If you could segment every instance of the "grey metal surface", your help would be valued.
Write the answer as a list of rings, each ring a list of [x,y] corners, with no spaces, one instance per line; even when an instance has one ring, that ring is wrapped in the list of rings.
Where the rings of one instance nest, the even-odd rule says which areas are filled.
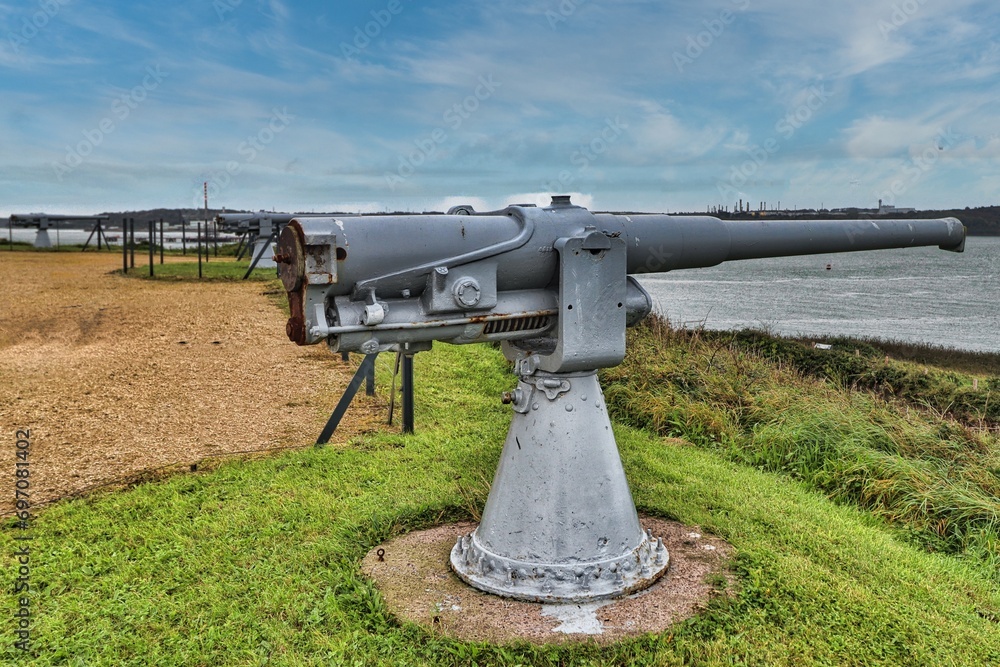
[[[38,231],[32,246],[38,248],[51,248],[52,244],[47,230],[57,225],[53,223],[67,222],[97,221],[98,225],[101,221],[108,221],[109,217],[104,215],[94,216],[85,216],[37,213],[11,214],[9,218],[9,224],[16,225],[20,227],[37,227]]]
[[[460,577],[478,589],[523,600],[567,602],[615,597],[648,586],[667,571],[669,557],[662,541],[646,534],[641,528],[615,442],[596,372],[550,374],[541,371],[521,377],[513,396],[514,415],[479,527],[470,535],[461,537],[451,553],[451,566]]]
[[[47,228],[51,227],[53,222],[68,222],[101,221],[107,222],[110,216],[104,215],[89,216],[79,215],[70,215],[39,213],[30,213],[28,214],[10,214],[9,219],[10,223],[23,227],[40,227]]]
[[[286,285],[293,306],[288,335],[298,344],[312,344],[328,338],[336,350],[357,351],[377,345],[381,350],[412,339],[412,333],[374,333],[392,312],[403,311],[410,322],[439,329],[441,320],[517,319],[532,309],[516,305],[516,295],[545,290],[557,295],[559,289],[575,289],[560,281],[560,240],[580,236],[591,226],[602,237],[626,246],[625,273],[633,274],[710,266],[726,261],[764,257],[933,245],[960,251],[964,242],[964,227],[956,220],[798,221],[726,221],[704,216],[629,215],[593,214],[582,208],[563,204],[549,208],[511,207],[496,215],[420,215],[298,218],[290,222],[278,239],[279,255],[287,258]],[[484,336],[446,332],[456,342],[483,342]],[[605,280],[603,289],[619,290],[624,274]],[[359,324],[368,327],[371,337],[357,336]],[[357,308],[370,312],[375,317],[357,318]],[[351,334],[348,340],[339,340],[341,333]]]
[[[272,233],[274,235],[277,224],[269,217],[263,216],[257,219],[256,238],[252,255],[253,259],[253,264],[258,268],[273,268],[277,266],[273,259],[273,251],[271,245]]]
[[[629,274],[708,266],[738,259],[929,245],[962,251],[965,229],[956,219],[852,221],[732,222],[699,216],[592,214],[561,197],[546,208],[519,206],[479,215],[469,207],[456,207],[450,214],[299,218],[290,221],[279,236],[276,260],[292,313],[285,332],[299,345],[326,341],[332,351],[372,353],[393,349],[409,353],[429,349],[434,340],[458,344],[500,341],[519,378],[518,388],[506,397],[515,412],[482,520],[475,532],[458,541],[450,556],[453,568],[465,581],[485,591],[523,599],[567,602],[619,596],[649,585],[666,571],[669,559],[663,544],[641,530],[617,450],[595,369],[620,364],[625,352],[625,329],[651,312],[651,298]]]

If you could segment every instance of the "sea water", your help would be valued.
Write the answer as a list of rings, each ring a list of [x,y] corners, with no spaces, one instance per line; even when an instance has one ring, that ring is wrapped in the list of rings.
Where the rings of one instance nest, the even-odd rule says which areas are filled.
[[[1000,237],[968,237],[965,253],[952,253],[932,247],[738,261],[713,267],[637,276],[652,297],[655,309],[677,326],[725,330],[758,327],[777,334],[818,337],[844,335],[925,343],[975,351],[1000,352]]]

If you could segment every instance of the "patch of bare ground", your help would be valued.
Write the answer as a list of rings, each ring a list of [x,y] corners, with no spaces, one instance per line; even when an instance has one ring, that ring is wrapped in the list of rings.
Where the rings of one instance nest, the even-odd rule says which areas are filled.
[[[718,584],[725,582],[726,591],[732,591],[736,580],[729,568],[733,548],[720,538],[702,533],[698,528],[643,515],[641,525],[663,539],[671,559],[667,573],[648,589],[622,598],[595,603],[558,605],[533,603],[502,598],[473,589],[459,579],[449,568],[449,554],[459,535],[468,534],[477,524],[465,522],[405,534],[373,549],[362,561],[362,573],[374,580],[389,609],[398,619],[422,625],[427,631],[469,641],[486,641],[503,644],[521,640],[540,644],[589,641],[605,644],[648,633],[660,633],[679,621],[696,615],[713,596],[724,594]]]
[[[0,445],[14,461],[15,429],[31,429],[30,466],[34,505],[105,484],[134,479],[166,465],[188,466],[202,459],[250,450],[311,445],[356,369],[359,357],[346,364],[322,346],[298,347],[285,338],[285,316],[263,293],[270,288],[259,282],[206,283],[145,281],[113,274],[120,265],[116,254],[78,253],[0,253]],[[384,428],[385,407],[380,398],[368,398],[361,392],[331,443],[342,442],[361,432]],[[13,494],[4,494],[0,515],[13,511]]]

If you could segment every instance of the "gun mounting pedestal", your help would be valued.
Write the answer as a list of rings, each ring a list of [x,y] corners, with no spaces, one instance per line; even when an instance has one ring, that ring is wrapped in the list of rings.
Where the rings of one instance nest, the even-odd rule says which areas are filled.
[[[669,556],[662,540],[643,531],[628,487],[596,372],[558,373],[537,372],[520,378],[513,403],[514,415],[480,524],[471,534],[459,538],[450,555],[450,565],[459,577],[475,588],[503,596],[530,601],[570,603],[617,597],[649,586],[668,571]]]
[[[520,383],[509,398],[515,412],[480,524],[471,535],[460,537],[450,555],[451,568],[468,584],[488,592],[528,601],[575,602],[615,597],[648,587],[666,572],[670,559],[662,540],[642,531],[619,454],[595,369],[617,365],[624,359],[629,279],[626,274],[627,252],[624,239],[601,232],[591,223],[577,234],[557,239],[553,246],[559,253],[559,311],[555,330],[547,342],[504,342],[504,354],[514,362]],[[637,283],[633,286],[645,297],[639,319],[651,310],[651,300]]]

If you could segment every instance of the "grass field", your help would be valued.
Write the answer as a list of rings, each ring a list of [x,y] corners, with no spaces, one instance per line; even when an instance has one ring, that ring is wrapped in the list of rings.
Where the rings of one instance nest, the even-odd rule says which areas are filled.
[[[989,500],[968,478],[975,466],[996,465],[996,435],[805,376],[751,352],[646,327],[631,334],[629,362],[605,374],[606,393],[619,418],[616,434],[639,510],[688,523],[722,536],[734,546],[739,589],[667,632],[603,648],[588,644],[546,648],[458,643],[392,619],[372,585],[358,574],[358,561],[373,545],[404,531],[476,515],[484,503],[509,418],[497,395],[515,384],[500,353],[486,346],[442,347],[417,357],[417,435],[407,436],[391,431],[356,438],[346,446],[298,451],[263,460],[233,460],[156,483],[58,504],[36,518],[31,529],[32,645],[27,655],[14,648],[14,596],[3,596],[4,639],[0,655],[6,663],[85,665],[518,665],[730,665],[1000,665],[1000,602],[994,525],[975,512],[936,506],[937,500]],[[899,507],[891,503],[901,482],[877,475],[872,462],[904,465],[926,474],[940,496]],[[16,530],[7,521],[0,548],[12,555]],[[380,391],[388,391],[389,359],[379,360]],[[692,445],[662,439],[660,434],[685,436]]]

